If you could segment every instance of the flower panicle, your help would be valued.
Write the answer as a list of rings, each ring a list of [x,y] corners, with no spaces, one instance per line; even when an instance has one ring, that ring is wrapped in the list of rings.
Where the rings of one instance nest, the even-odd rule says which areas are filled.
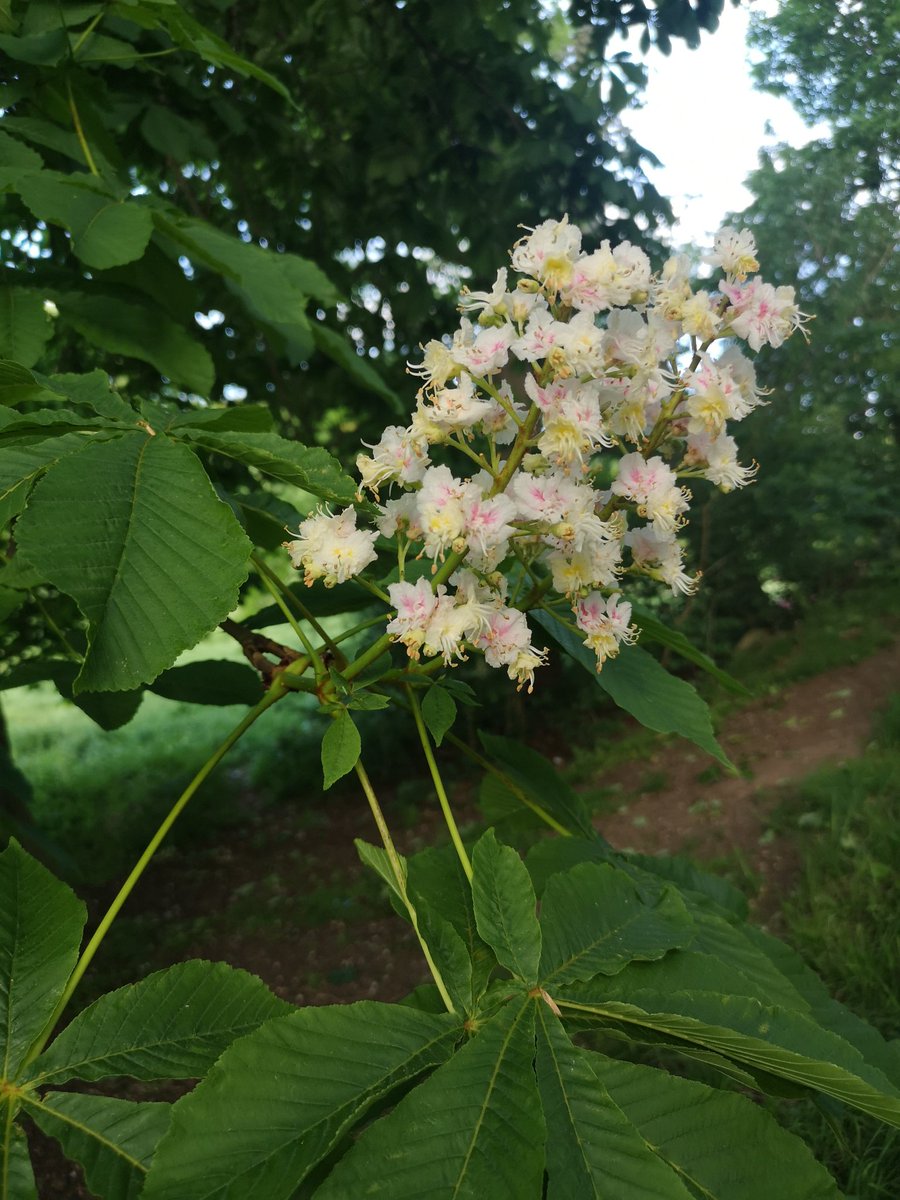
[[[529,607],[566,599],[576,628],[596,655],[598,668],[638,637],[629,602],[621,597],[623,575],[644,575],[685,596],[696,590],[699,577],[686,571],[680,534],[687,521],[693,494],[682,480],[705,479],[725,493],[752,483],[759,466],[740,464],[732,428],[768,399],[740,342],[752,350],[779,345],[811,319],[797,308],[793,287],[774,287],[761,279],[752,231],[722,228],[705,262],[724,274],[716,287],[695,288],[687,255],[672,256],[656,274],[643,250],[627,242],[584,250],[581,231],[564,216],[526,229],[511,251],[511,270],[501,266],[489,291],[461,291],[457,330],[422,346],[422,360],[407,367],[421,382],[408,426],[392,425],[356,459],[361,488],[378,502],[375,531],[358,527],[356,510],[313,513],[285,545],[308,586],[320,579],[329,587],[357,575],[376,560],[375,539],[399,537],[406,552],[431,561],[433,577],[452,554],[460,565],[444,583],[424,576],[387,585],[393,613],[386,630],[412,659],[440,657],[450,667],[475,652],[529,691],[548,653],[534,645],[526,616]],[[594,484],[600,474],[613,481],[604,489]]]

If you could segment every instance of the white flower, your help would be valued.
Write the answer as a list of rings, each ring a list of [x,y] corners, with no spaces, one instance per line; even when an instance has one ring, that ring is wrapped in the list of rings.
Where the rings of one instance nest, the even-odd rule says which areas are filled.
[[[639,515],[649,517],[660,532],[671,532],[684,522],[681,515],[689,506],[690,492],[677,486],[674,473],[658,455],[646,460],[637,452],[625,456],[620,462],[618,476],[611,489],[614,494],[620,495],[636,504]]]
[[[754,236],[750,230],[744,229],[739,232],[729,227],[724,227],[715,235],[713,252],[704,259],[710,265],[722,267],[728,275],[743,280],[748,275],[758,270],[759,264],[756,258],[756,246]]]
[[[550,290],[557,290],[566,283],[571,276],[573,265],[580,252],[581,232],[577,227],[568,223],[568,217],[564,216],[560,221],[546,220],[518,242],[513,249],[511,259],[513,268],[536,279]]]
[[[371,457],[360,453],[356,462],[363,486],[377,494],[379,487],[382,483],[395,480],[405,483],[418,482],[429,464],[426,439],[416,436],[413,430],[397,426],[389,426],[385,430],[380,441],[369,447],[373,452]]]
[[[645,253],[626,241],[611,251],[609,240],[604,240],[599,249],[575,261],[570,280],[562,289],[562,300],[577,309],[594,314],[607,309],[627,305],[634,299],[645,300],[650,281],[650,262]]]
[[[757,473],[758,468],[755,464],[750,467],[741,467],[737,461],[737,447],[734,439],[723,432],[714,438],[704,435],[688,437],[686,460],[692,462],[698,462],[706,465],[705,476],[725,493],[747,485]]]
[[[745,338],[753,350],[758,351],[764,343],[778,348],[795,329],[802,329],[809,317],[801,312],[795,301],[794,287],[783,286],[776,288],[755,277],[743,284],[721,284],[721,290],[733,305],[723,315],[737,337]]]
[[[316,579],[322,578],[327,587],[343,582],[360,572],[378,557],[373,547],[378,535],[375,531],[357,530],[356,525],[356,511],[349,508],[336,515],[320,512],[301,522],[297,539],[285,543],[295,568],[304,569],[306,586],[311,586]]]
[[[638,636],[637,627],[629,624],[631,617],[631,604],[620,601],[620,595],[615,593],[605,600],[600,592],[594,591],[575,605],[576,624],[586,635],[585,644],[597,654],[597,671],[601,670],[603,662],[618,655],[621,643],[632,644]]]

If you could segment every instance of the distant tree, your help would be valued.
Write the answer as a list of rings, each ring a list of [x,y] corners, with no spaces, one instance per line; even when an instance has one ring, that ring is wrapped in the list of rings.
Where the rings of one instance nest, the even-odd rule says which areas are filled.
[[[765,464],[758,482],[726,507],[711,503],[703,554],[709,573],[702,601],[735,618],[734,631],[772,611],[760,585],[769,577],[782,581],[801,604],[822,591],[889,565],[896,542],[894,487],[900,414],[895,392],[899,361],[896,324],[898,277],[896,266],[900,120],[890,95],[898,70],[898,15],[891,5],[787,0],[775,17],[754,19],[750,41],[764,57],[754,70],[760,87],[788,97],[808,123],[826,123],[826,132],[799,149],[783,145],[765,153],[749,182],[755,201],[731,221],[754,229],[764,276],[777,284],[797,283],[801,308],[815,316],[809,347],[798,338],[756,363],[761,382],[779,393],[765,421],[748,422],[740,445]]]

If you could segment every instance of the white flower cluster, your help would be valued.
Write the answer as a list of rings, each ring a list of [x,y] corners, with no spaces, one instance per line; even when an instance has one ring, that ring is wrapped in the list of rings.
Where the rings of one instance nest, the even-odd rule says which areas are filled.
[[[409,427],[392,426],[357,461],[362,483],[377,499],[382,488],[400,488],[381,505],[377,532],[412,548],[432,561],[434,578],[389,585],[395,615],[386,630],[413,658],[441,656],[449,664],[472,648],[529,688],[546,652],[535,649],[522,608],[566,599],[574,624],[597,655],[598,669],[635,635],[630,606],[620,598],[621,576],[638,573],[665,583],[675,593],[692,591],[697,583],[685,572],[678,538],[692,496],[681,480],[705,476],[725,492],[749,483],[757,468],[738,464],[736,443],[725,429],[764,402],[751,363],[735,345],[716,355],[711,347],[722,339],[777,346],[804,321],[790,288],[775,288],[748,274],[758,268],[752,234],[723,229],[708,260],[726,274],[715,292],[691,288],[687,256],[673,256],[655,276],[645,253],[627,242],[583,253],[580,230],[565,219],[543,222],[514,246],[511,262],[522,277],[513,286],[501,268],[490,291],[462,293],[462,321],[452,337],[426,344],[422,361],[409,369],[423,381]],[[286,544],[308,583],[320,577],[329,586],[361,571],[375,556],[376,533],[357,529],[354,509],[335,516],[321,513],[301,523],[298,539]],[[468,475],[456,474],[445,460],[461,454],[473,465]]]

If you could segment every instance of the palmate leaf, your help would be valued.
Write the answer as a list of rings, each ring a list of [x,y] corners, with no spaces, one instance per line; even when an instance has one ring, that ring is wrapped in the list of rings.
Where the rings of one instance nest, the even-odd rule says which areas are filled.
[[[543,941],[540,969],[541,985],[552,993],[557,987],[576,980],[589,980],[598,974],[615,975],[633,960],[657,960],[674,948],[688,945],[693,938],[693,920],[675,888],[665,887],[650,895],[643,894],[625,872],[608,865],[585,863],[566,873],[551,876],[543,895],[540,923]]]
[[[90,175],[75,176],[44,170],[25,176],[19,183],[19,192],[24,202],[38,219],[64,226],[72,236],[72,250],[87,266],[100,269],[126,264],[141,257],[154,230],[150,210],[131,197],[117,196]]]
[[[668,1164],[705,1200],[758,1200],[762,1192],[768,1200],[841,1200],[835,1182],[800,1139],[783,1130],[765,1110],[741,1096],[722,1091],[648,1067],[609,1059],[594,1052],[578,1051],[658,1159]]]
[[[40,1085],[57,1085],[75,1079],[91,1082],[120,1074],[143,1080],[201,1077],[226,1047],[270,1018],[284,1014],[290,1007],[270,992],[258,977],[224,964],[194,960],[152,974],[139,983],[106,994],[81,1013],[63,1031],[30,1067],[30,1078]]]
[[[296,322],[308,323],[306,311],[311,296],[328,306],[336,302],[340,296],[323,271],[314,263],[295,254],[281,254],[244,242],[200,220],[184,217],[173,210],[164,212],[156,209],[154,216],[157,229],[178,244],[192,261],[204,263],[234,283],[256,315],[263,321],[287,327]]]
[[[569,655],[583,666],[619,706],[648,728],[663,733],[676,733],[694,743],[728,767],[731,763],[715,739],[708,707],[692,685],[670,674],[649,654],[638,646],[623,646],[618,655],[604,662],[601,672],[596,670],[596,656],[587,648],[579,637],[548,612],[535,610],[530,615]]]
[[[536,899],[526,867],[516,851],[497,842],[493,830],[489,829],[476,844],[472,854],[472,893],[475,917],[479,935],[493,950],[499,963],[527,984],[532,985],[536,982],[541,954],[541,931],[535,911]]]
[[[345,1006],[303,1009],[271,1022],[233,1045],[210,1071],[208,1078],[174,1107],[172,1128],[160,1146],[143,1196],[150,1200],[288,1200],[313,1166],[330,1152],[344,1132],[379,1099],[428,1068],[447,1060],[462,1032],[458,1021],[447,1015],[426,1014],[411,1008],[365,1001]]]
[[[59,1142],[65,1154],[83,1166],[88,1187],[104,1200],[135,1200],[141,1193],[156,1146],[170,1125],[172,1109],[168,1103],[135,1103],[104,1096],[51,1092],[39,1100],[31,1095],[25,1100],[25,1110],[40,1128]]]
[[[866,1062],[861,1054],[845,1040],[821,1028],[807,1015],[764,1005],[752,998],[701,990],[681,991],[630,990],[628,1003],[610,999],[621,979],[617,978],[573,984],[554,997],[564,1010],[597,1017],[626,1030],[650,1030],[679,1042],[687,1042],[743,1064],[824,1093],[894,1125],[900,1126],[900,1093],[880,1070]],[[633,973],[652,974],[655,965],[629,968]]]
[[[86,914],[85,907],[68,888],[21,848],[14,840],[0,855],[0,1080],[15,1079],[26,1053],[52,1014],[76,961]]]
[[[756,927],[746,926],[742,931],[747,941],[766,957],[809,1006],[810,1015],[824,1028],[848,1041],[870,1062],[879,1066],[895,1086],[900,1088],[900,1040],[886,1041],[879,1032],[832,997],[820,979],[789,946]]]
[[[152,303],[140,304],[110,296],[71,291],[52,293],[61,315],[60,319],[92,344],[109,353],[135,358],[148,363],[178,386],[201,395],[208,395],[215,379],[213,361],[206,348]]]
[[[324,500],[346,505],[355,501],[357,485],[341,468],[337,460],[320,446],[310,448],[272,433],[221,432],[217,430],[182,429],[180,435],[202,449],[217,452],[240,461],[268,475],[301,488]]]
[[[48,581],[73,597],[89,622],[89,647],[75,690],[127,690],[152,681],[185,649],[195,644],[236,606],[238,589],[246,574],[250,545],[228,506],[217,499],[202,467],[188,449],[164,438],[135,433],[113,441],[91,445],[58,463],[35,488],[17,527],[18,553]]]
[[[534,1001],[525,999],[506,1005],[479,1033],[424,1083],[407,1095],[389,1115],[369,1126],[316,1192],[316,1200],[341,1200],[361,1196],[391,1200],[540,1200],[542,1192],[544,1128],[532,1065],[534,1053]]]
[[[546,1165],[549,1178],[546,1200],[639,1200],[695,1200],[692,1194],[613,1100],[586,1054],[574,1047],[561,1025],[543,1003],[537,1011],[537,1075],[547,1132]],[[660,1081],[660,1090],[664,1092],[664,1075]]]

